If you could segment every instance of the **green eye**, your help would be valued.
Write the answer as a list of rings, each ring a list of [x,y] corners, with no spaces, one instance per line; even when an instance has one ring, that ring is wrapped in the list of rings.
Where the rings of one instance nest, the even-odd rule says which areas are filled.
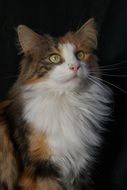
[[[56,63],[60,63],[61,60],[61,56],[58,54],[52,54],[49,58],[49,60],[53,63],[58,64]]]
[[[84,52],[82,51],[78,51],[76,54],[76,56],[78,60],[82,60],[84,57]]]

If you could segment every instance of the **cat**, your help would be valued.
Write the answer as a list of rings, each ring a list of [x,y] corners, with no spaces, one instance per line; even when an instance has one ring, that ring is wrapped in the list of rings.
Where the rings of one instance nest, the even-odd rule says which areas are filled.
[[[17,29],[18,38],[23,56],[20,65],[20,72],[17,80],[10,91],[9,95],[9,99],[1,104],[0,113],[0,190],[14,190],[18,189],[23,190],[81,190],[82,184],[89,182],[89,166],[94,161],[96,152],[93,150],[101,145],[101,132],[104,130],[103,123],[108,120],[110,113],[110,109],[109,105],[111,92],[109,88],[96,81],[96,77],[101,77],[96,55],[93,54],[97,47],[97,32],[94,19],[89,19],[80,29],[74,32],[69,32],[62,37],[56,38],[46,35],[41,36],[33,31],[25,25],[19,25]],[[86,189],[91,188],[86,185]]]

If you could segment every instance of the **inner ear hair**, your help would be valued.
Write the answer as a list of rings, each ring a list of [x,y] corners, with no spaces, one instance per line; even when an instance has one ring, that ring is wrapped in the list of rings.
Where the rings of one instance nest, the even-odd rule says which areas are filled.
[[[83,24],[79,30],[75,32],[75,36],[79,42],[84,44],[84,46],[87,46],[85,47],[91,50],[93,50],[97,48],[97,33],[96,26],[95,22],[93,18],[90,19],[86,22]]]
[[[19,43],[23,52],[25,53],[29,51],[38,45],[39,42],[40,44],[40,40],[43,38],[41,36],[28,27],[24,25],[20,25],[17,27],[17,31]]]

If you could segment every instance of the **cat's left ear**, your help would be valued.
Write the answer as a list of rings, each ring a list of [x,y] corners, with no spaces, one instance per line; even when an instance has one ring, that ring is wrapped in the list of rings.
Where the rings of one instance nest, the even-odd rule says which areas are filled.
[[[38,47],[39,44],[42,39],[42,37],[38,34],[28,27],[24,25],[19,25],[17,28],[17,30],[19,42],[23,52],[25,53],[29,52],[33,49],[37,47]]]
[[[97,48],[97,32],[94,20],[93,18],[92,18],[88,20],[79,30],[75,32],[75,36],[80,43],[83,44],[84,44],[85,47],[91,50],[93,50]]]

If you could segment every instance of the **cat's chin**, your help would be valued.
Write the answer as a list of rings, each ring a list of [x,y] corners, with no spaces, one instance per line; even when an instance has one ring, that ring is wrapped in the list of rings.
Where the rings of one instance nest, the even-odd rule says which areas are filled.
[[[67,92],[72,91],[77,89],[81,89],[79,88],[82,87],[83,82],[84,84],[83,79],[82,79],[77,76],[73,76],[75,77],[71,77],[71,78],[60,82],[59,84],[59,88],[64,92],[64,91]]]
[[[76,75],[74,76],[69,79],[65,80],[65,83],[73,81],[75,81],[79,80],[79,77]]]
[[[77,83],[75,84],[83,82],[88,79],[87,78],[87,77],[80,73],[77,73],[77,74],[73,76],[68,79],[67,79],[63,82],[68,83],[68,82],[71,83],[72,82],[73,83]]]
[[[82,72],[78,72],[72,75],[72,73],[70,76],[66,75],[62,78],[59,78],[59,77],[55,75],[51,76],[50,80],[50,84],[53,84],[54,88],[55,89],[59,90],[63,92],[67,92],[72,91],[78,89],[79,91],[80,87],[82,88],[84,84],[85,84],[87,80],[87,76],[83,75],[83,73]]]

